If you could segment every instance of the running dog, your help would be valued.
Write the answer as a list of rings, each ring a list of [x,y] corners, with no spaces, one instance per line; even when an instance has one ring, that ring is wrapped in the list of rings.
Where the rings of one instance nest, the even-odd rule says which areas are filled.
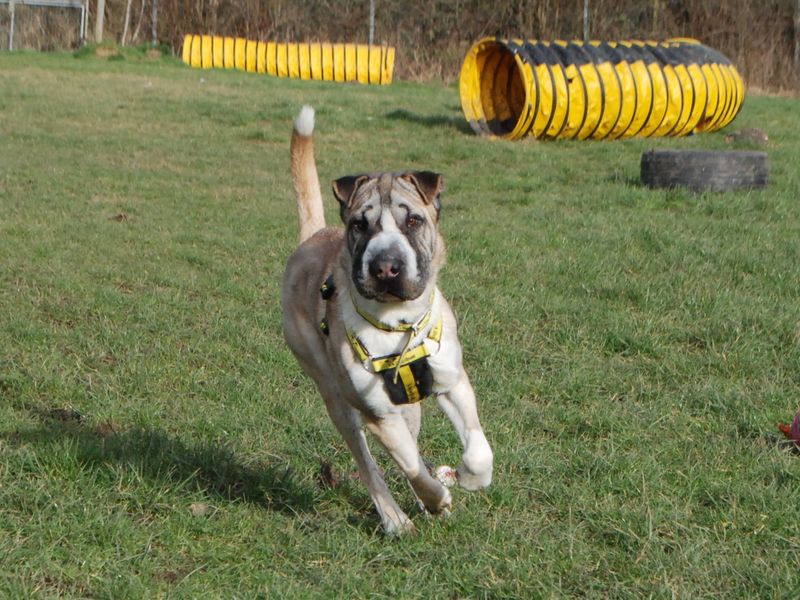
[[[478,417],[474,392],[463,366],[454,314],[436,285],[437,274],[444,261],[445,249],[438,227],[443,179],[438,173],[423,171],[345,176],[333,182],[333,192],[339,203],[344,229],[326,227],[313,147],[314,109],[305,105],[296,118],[290,148],[292,177],[296,193],[300,225],[300,245],[288,260],[281,295],[284,337],[304,371],[314,380],[334,424],[351,451],[386,532],[391,537],[415,530],[412,522],[394,500],[366,443],[364,426],[375,436],[406,476],[421,507],[433,514],[448,513],[453,500],[447,485],[455,480],[466,490],[484,489],[492,482],[493,454]],[[455,471],[440,468],[432,476],[416,447],[421,417],[420,400],[433,395],[455,428],[463,446],[462,462]]]

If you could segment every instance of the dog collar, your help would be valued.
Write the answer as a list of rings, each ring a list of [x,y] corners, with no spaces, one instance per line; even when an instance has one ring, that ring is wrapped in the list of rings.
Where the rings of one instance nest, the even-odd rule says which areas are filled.
[[[421,330],[425,328],[430,320],[436,292],[435,288],[430,297],[427,311],[414,323],[409,323],[401,321],[395,326],[391,326],[381,321],[373,315],[359,307],[351,291],[351,297],[356,311],[360,316],[374,327],[383,331],[390,332],[412,332],[412,338]]]

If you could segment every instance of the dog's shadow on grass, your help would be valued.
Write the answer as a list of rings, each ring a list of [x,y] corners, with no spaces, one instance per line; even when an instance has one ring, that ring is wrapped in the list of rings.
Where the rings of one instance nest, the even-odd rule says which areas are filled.
[[[399,109],[390,112],[385,115],[386,119],[405,121],[410,123],[422,125],[429,128],[450,127],[455,129],[464,134],[473,134],[472,130],[463,117],[458,117],[443,115],[420,115],[404,109]]]
[[[55,411],[51,411],[37,426],[0,434],[0,440],[17,447],[26,446],[49,449],[56,454],[66,446],[82,466],[99,470],[121,467],[135,472],[148,481],[160,482],[173,487],[177,485],[191,492],[199,491],[219,500],[250,502],[266,509],[294,514],[311,510],[315,499],[315,491],[311,486],[299,483],[285,464],[278,465],[254,461],[246,462],[231,449],[222,445],[206,442],[188,443],[163,431],[141,428],[122,429],[110,423],[102,423],[93,427],[85,423],[79,415]]]

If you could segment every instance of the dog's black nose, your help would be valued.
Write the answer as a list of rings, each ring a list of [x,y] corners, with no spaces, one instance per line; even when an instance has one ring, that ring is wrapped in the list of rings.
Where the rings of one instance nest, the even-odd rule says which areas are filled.
[[[369,264],[369,271],[370,275],[382,281],[389,281],[394,279],[401,273],[403,266],[403,261],[394,256],[388,255],[381,255],[373,259]]]

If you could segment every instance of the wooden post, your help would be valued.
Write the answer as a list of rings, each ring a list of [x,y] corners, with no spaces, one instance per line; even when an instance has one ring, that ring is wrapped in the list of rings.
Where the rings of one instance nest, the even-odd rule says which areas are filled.
[[[121,38],[121,46],[125,47],[126,43],[126,38],[128,37],[128,33],[130,21],[130,16],[131,10],[132,0],[127,0],[125,13],[123,26],[123,30]]]
[[[95,43],[101,43],[103,38],[104,20],[105,4],[105,0],[97,0],[97,13],[95,19],[95,24],[94,33]]]
[[[152,17],[151,21],[152,31],[152,43],[154,46],[158,44],[157,33],[158,11],[158,0],[152,0]]]
[[[589,39],[589,0],[584,0],[583,23],[583,33],[584,43],[588,43]]]
[[[15,0],[10,0],[9,5],[10,16],[9,39],[9,43],[8,47],[9,51],[13,50],[13,42],[15,22]]]
[[[374,37],[375,8],[375,0],[370,0],[369,11],[369,45],[373,45]]]
[[[651,31],[651,36],[656,38],[658,31],[658,25],[660,18],[660,5],[659,0],[653,0],[652,24]]]
[[[800,0],[796,0],[795,6],[794,19],[794,66],[798,75],[800,75]]]
[[[80,37],[80,43],[82,47],[87,41],[87,30],[89,14],[89,7],[88,2],[84,2],[86,3],[82,3],[81,10]]]

